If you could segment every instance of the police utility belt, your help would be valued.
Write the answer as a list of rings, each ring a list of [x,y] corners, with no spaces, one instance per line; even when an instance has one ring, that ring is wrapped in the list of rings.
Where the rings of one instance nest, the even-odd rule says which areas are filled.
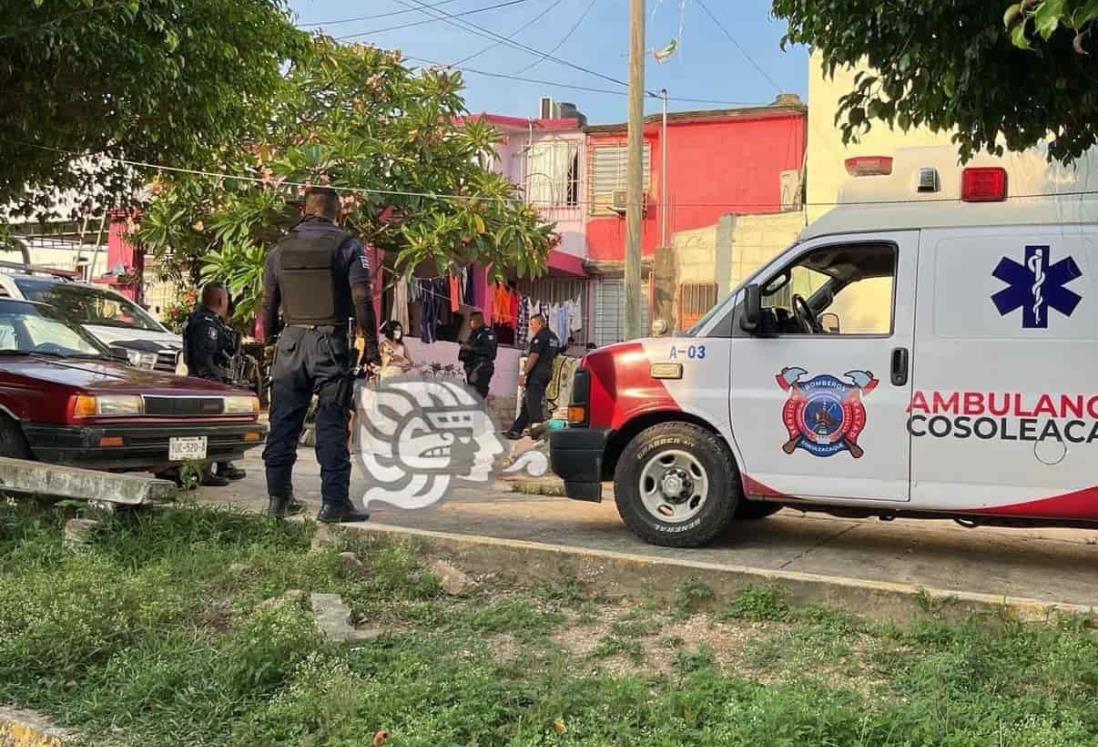
[[[297,328],[305,330],[320,332],[324,334],[333,334],[337,333],[344,334],[348,331],[348,325],[338,325],[294,324],[289,323],[284,326]]]

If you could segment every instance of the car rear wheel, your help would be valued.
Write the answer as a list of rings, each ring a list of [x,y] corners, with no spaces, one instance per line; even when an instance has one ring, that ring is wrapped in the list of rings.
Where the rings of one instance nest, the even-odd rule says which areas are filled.
[[[0,457],[5,457],[21,459],[29,459],[30,453],[23,433],[17,422],[8,416],[0,415]]]
[[[636,534],[649,543],[673,547],[692,547],[705,544],[727,529],[733,520],[740,497],[739,479],[731,453],[717,435],[691,423],[672,422],[654,425],[638,434],[623,451],[615,469],[615,503],[625,524]]]

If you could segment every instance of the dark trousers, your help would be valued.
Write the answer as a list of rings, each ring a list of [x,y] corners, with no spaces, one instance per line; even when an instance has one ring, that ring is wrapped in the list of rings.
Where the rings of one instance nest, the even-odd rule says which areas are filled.
[[[542,422],[545,418],[544,411],[544,403],[547,380],[539,379],[537,380],[528,380],[526,384],[525,393],[519,415],[510,428],[510,432],[516,434],[520,433],[531,424]]]
[[[348,448],[351,398],[346,396],[350,383],[347,379],[349,355],[345,335],[288,326],[279,338],[273,363],[269,434],[263,454],[268,493],[272,497],[288,497],[293,494],[292,475],[299,440],[313,395],[317,394],[316,427],[316,455],[321,468],[322,499],[326,503],[345,505],[349,503],[349,485],[351,466]]]
[[[486,399],[489,392],[490,382],[494,372],[494,366],[489,363],[479,365],[467,370],[466,375],[468,385],[474,389],[482,399]]]

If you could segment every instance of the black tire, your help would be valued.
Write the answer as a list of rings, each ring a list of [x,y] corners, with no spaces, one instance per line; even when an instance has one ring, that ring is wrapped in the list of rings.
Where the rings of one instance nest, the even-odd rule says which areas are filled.
[[[727,530],[733,520],[741,495],[739,476],[734,460],[728,448],[718,436],[699,426],[682,422],[668,422],[651,426],[640,433],[626,446],[617,463],[614,479],[615,501],[619,514],[628,528],[648,543],[670,547],[696,547],[707,543]],[[670,449],[685,452],[698,461],[705,472],[709,484],[705,501],[696,515],[681,523],[666,522],[646,509],[641,496],[640,481],[645,465],[661,452]]]
[[[750,500],[741,498],[735,512],[735,520],[758,520],[766,518],[781,510],[784,506],[782,504],[764,501]]]
[[[5,415],[0,415],[0,457],[7,457],[21,459],[29,459],[31,455],[23,433],[17,422]]]

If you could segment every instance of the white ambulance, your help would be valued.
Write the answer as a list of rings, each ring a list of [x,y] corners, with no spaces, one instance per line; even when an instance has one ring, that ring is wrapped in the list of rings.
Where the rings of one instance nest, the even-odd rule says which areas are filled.
[[[551,433],[551,464],[573,499],[600,500],[602,481],[613,481],[618,511],[629,528],[649,543],[693,547],[715,538],[734,521],[762,518],[785,506],[846,516],[953,518],[967,525],[1098,526],[1098,170],[1049,168],[1040,153],[977,160],[962,170],[948,149],[910,149],[891,157],[851,159],[839,206],[807,228],[798,242],[757,272],[683,336],[626,342],[587,354],[575,376],[568,428]]]

